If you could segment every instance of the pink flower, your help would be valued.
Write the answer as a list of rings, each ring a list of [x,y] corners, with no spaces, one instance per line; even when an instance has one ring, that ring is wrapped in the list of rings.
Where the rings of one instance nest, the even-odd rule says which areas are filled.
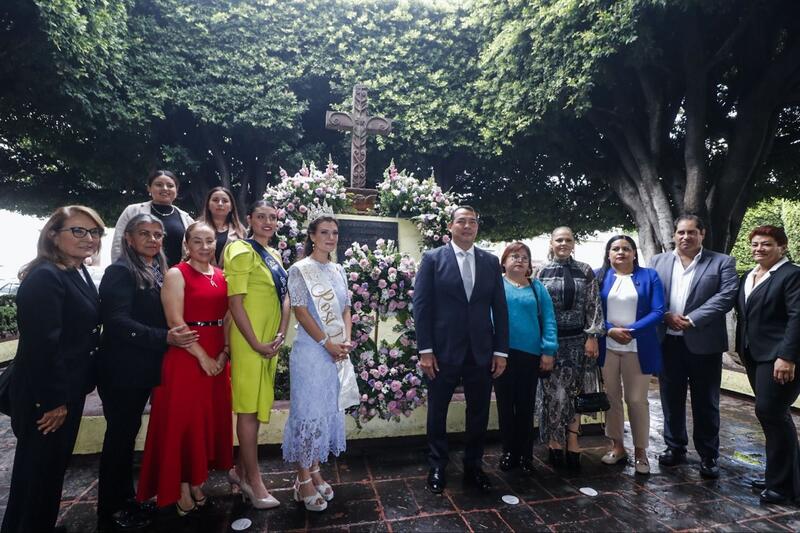
[[[353,314],[351,317],[351,322],[354,324],[359,323],[361,319],[359,315],[357,314]]]
[[[402,383],[399,381],[395,380],[391,382],[390,387],[393,392],[397,392],[398,391],[402,388]]]
[[[394,401],[390,401],[387,406],[388,410],[391,412],[396,410],[397,408],[397,403]]]
[[[450,242],[451,238],[449,237],[451,236],[446,235],[442,236],[442,242],[446,244]]]
[[[362,259],[359,261],[359,265],[362,269],[366,269],[369,265],[370,264],[368,260],[365,258],[366,259]]]
[[[381,239],[376,240],[376,245],[377,247],[381,247],[385,244],[385,240],[381,238]]]
[[[397,358],[400,354],[400,352],[396,349],[394,348],[389,351],[389,356],[393,358]]]
[[[408,290],[407,293],[408,297],[411,298],[412,298],[414,294],[414,290]]]
[[[392,298],[396,296],[396,292],[394,289],[390,289],[387,294],[388,294],[388,297]]]
[[[402,309],[404,309],[407,305],[407,303],[403,301],[401,301],[397,303],[397,308]]]
[[[377,397],[378,397],[378,399],[382,401],[383,399],[384,401],[385,397],[383,393],[379,393]]]
[[[358,273],[354,272],[351,272],[349,275],[349,279],[352,281],[357,281],[359,276]]]
[[[376,368],[375,370],[374,368],[370,370],[369,373],[373,378],[377,378],[380,376],[380,372]]]
[[[360,378],[364,381],[368,381],[369,377],[369,375],[367,371],[362,371],[360,374]],[[366,395],[363,395],[362,397],[362,401],[366,401]]]
[[[407,399],[411,400],[415,398],[417,395],[416,389],[414,388],[412,388],[408,390],[405,395]]]
[[[381,364],[380,366],[379,364],[378,371],[379,371],[381,376],[385,376],[388,372],[389,370],[387,366],[383,364]]]
[[[345,251],[345,256],[347,257],[351,257],[353,254],[353,250],[349,248]]]
[[[387,287],[387,283],[385,280],[381,279],[378,282],[378,287],[382,289],[386,288]]]
[[[281,249],[282,250],[287,248],[287,243],[284,241],[280,241],[278,244],[279,249]]]
[[[286,209],[291,212],[292,210],[293,212],[295,208],[294,204],[290,202],[290,203],[287,204]]]
[[[373,389],[377,391],[378,391],[382,390],[383,384],[381,381],[375,381],[373,385]]]

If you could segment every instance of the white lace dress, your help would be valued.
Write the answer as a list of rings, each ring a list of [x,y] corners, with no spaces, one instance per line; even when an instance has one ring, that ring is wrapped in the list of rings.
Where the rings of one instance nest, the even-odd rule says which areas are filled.
[[[299,463],[299,467],[308,468],[316,461],[326,462],[331,453],[337,456],[346,449],[344,412],[338,409],[339,384],[336,366],[327,350],[315,342],[299,324],[290,357],[290,412],[284,429],[282,449],[284,462]],[[292,306],[305,306],[320,328],[323,328],[302,275],[295,265],[289,269],[288,289]],[[341,265],[331,262],[318,265],[331,284],[342,309],[351,304],[344,271]]]

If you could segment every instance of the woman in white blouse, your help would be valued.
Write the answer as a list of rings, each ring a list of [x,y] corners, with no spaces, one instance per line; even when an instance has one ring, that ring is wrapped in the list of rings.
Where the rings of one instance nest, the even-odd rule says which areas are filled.
[[[662,285],[655,270],[638,266],[636,243],[627,235],[616,235],[607,242],[603,268],[598,271],[601,301],[606,322],[607,337],[601,339],[599,362],[611,408],[607,413],[606,434],[612,441],[612,446],[602,459],[604,464],[615,464],[626,461],[628,456],[623,440],[624,431],[623,390],[629,416],[635,451],[635,471],[639,474],[649,474],[650,468],[646,453],[649,440],[649,412],[648,391],[651,375],[660,373],[662,361],[661,350],[656,327],[661,322],[664,311],[664,294]]]

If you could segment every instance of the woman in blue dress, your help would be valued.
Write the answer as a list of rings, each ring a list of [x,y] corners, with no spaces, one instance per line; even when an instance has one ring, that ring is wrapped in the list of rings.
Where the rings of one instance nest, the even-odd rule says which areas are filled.
[[[294,500],[303,503],[308,511],[323,511],[333,496],[333,490],[320,474],[319,463],[326,461],[331,453],[337,456],[346,448],[344,411],[339,408],[339,393],[340,387],[336,363],[349,357],[351,328],[350,301],[344,268],[330,260],[330,253],[335,251],[338,240],[338,223],[333,216],[324,215],[311,221],[305,245],[305,258],[290,268],[288,284],[291,304],[298,322],[297,332],[290,357],[290,413],[283,434],[283,460],[297,464],[297,478],[294,485]],[[320,320],[320,309],[326,321]]]

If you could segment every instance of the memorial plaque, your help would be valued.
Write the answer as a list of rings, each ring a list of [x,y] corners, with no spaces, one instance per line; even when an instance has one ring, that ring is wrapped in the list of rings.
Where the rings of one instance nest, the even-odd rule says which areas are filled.
[[[344,259],[344,252],[355,242],[361,244],[365,244],[373,250],[375,246],[375,242],[379,239],[398,241],[398,226],[397,222],[342,219],[339,222],[339,238],[337,248],[337,260],[341,263]]]

